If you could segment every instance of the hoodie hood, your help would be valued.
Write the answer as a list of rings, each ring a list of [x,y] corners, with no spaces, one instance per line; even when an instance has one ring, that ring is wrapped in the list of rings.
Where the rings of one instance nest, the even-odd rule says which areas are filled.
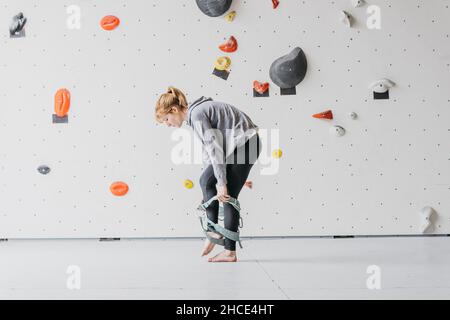
[[[201,97],[190,103],[189,103],[188,107],[187,122],[188,125],[191,126],[191,113],[193,109],[202,103],[208,101],[213,101],[213,99],[209,97],[207,97],[201,96]]]

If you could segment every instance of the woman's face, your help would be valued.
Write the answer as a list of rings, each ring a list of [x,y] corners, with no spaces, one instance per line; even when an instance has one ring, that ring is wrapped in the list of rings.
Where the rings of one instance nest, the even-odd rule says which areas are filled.
[[[184,121],[183,113],[179,111],[179,109],[175,107],[172,107],[172,112],[166,115],[163,119],[164,123],[169,127],[176,127],[180,128],[182,125],[183,119]]]

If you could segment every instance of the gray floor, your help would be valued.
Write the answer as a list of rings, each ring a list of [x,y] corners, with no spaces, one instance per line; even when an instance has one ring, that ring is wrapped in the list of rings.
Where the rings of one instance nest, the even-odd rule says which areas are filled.
[[[5,299],[258,299],[450,299],[450,237],[394,237],[389,238],[365,238],[343,239],[318,238],[276,239],[248,239],[243,241],[244,249],[238,251],[239,262],[235,263],[210,263],[200,256],[203,241],[199,239],[143,240],[123,240],[119,242],[101,242],[94,240],[13,240],[0,243],[0,298]],[[379,267],[381,289],[368,289],[366,282],[371,275],[366,269],[373,265]],[[79,267],[81,289],[67,289],[67,279],[74,276],[66,272],[71,265]],[[222,247],[216,247],[213,253],[219,252]]]

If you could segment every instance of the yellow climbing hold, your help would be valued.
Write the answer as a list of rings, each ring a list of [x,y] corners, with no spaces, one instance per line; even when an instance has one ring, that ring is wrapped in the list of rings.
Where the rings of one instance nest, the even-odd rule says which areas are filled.
[[[236,11],[232,11],[226,15],[225,18],[228,22],[232,22],[234,19],[236,15]]]
[[[184,180],[184,186],[188,189],[194,188],[193,187],[193,183],[192,181],[187,179],[188,180]]]
[[[231,60],[229,57],[223,56],[218,58],[215,63],[215,68],[218,70],[227,70],[231,64]]]
[[[272,152],[272,156],[275,158],[281,158],[282,154],[282,151],[279,149],[277,149]]]

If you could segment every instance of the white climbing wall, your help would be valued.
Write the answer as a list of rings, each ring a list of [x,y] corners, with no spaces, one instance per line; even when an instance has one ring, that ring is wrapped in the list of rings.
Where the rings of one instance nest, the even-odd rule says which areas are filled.
[[[80,0],[64,1],[0,0],[0,238],[107,237],[169,237],[202,236],[195,209],[202,198],[198,180],[202,170],[201,163],[175,164],[171,153],[177,142],[171,139],[172,133],[187,133],[193,138],[191,128],[175,129],[154,122],[154,106],[157,96],[171,84],[183,89],[191,100],[203,95],[231,103],[248,114],[262,130],[264,163],[257,163],[249,176],[254,189],[243,188],[240,197],[244,222],[242,236],[381,235],[420,233],[420,210],[427,205],[434,208],[438,216],[429,233],[450,234],[450,1],[438,0],[368,0],[365,6],[354,9],[350,0],[316,1],[281,0],[275,11],[270,0],[234,0],[232,7],[238,14],[233,22],[204,16],[193,0]],[[297,46],[303,48],[308,60],[308,71],[304,80],[297,88],[297,95],[280,96],[279,89],[271,82],[269,98],[253,98],[252,80],[269,81],[269,68],[272,62]],[[217,47],[232,34],[239,42],[239,49],[231,55],[231,73],[226,81],[212,75],[215,59],[223,54]],[[60,88],[67,88],[73,97],[67,123],[52,123],[54,93]],[[395,82],[388,100],[374,100],[368,84],[381,78],[387,78]],[[10,39],[8,30],[12,17],[21,11],[28,18],[24,38]],[[381,29],[367,29],[369,4],[380,7]],[[100,18],[110,14],[118,16],[122,23],[113,31],[105,31],[99,27]],[[108,187],[115,181],[125,181],[131,189],[125,197],[114,197]],[[71,13],[66,10],[74,6],[80,9],[81,29],[69,29]],[[350,29],[339,20],[341,9],[353,16],[355,25]],[[329,109],[333,110],[334,120],[314,119],[311,115]],[[343,137],[330,136],[329,129],[334,124],[347,129]],[[278,161],[269,156],[278,146],[284,154]],[[52,171],[44,176],[36,170],[41,165],[48,165]],[[263,168],[278,166],[278,170],[269,175],[262,175]],[[186,189],[182,183],[186,178],[194,181],[194,188]],[[348,117],[351,111],[358,113],[356,121]]]

